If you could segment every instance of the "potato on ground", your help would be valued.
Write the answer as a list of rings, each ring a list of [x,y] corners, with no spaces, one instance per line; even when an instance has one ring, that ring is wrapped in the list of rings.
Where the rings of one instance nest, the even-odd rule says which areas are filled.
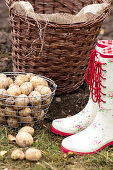
[[[14,84],[15,85],[11,85],[7,90],[8,95],[17,96],[19,96],[21,94],[21,90],[19,86]]]
[[[25,154],[25,158],[29,161],[36,161],[40,160],[42,156],[42,152],[39,150],[34,148],[30,148],[26,150]]]
[[[27,147],[32,145],[33,143],[33,138],[29,133],[25,132],[19,132],[16,136],[16,142],[19,146],[23,148],[23,147]]]
[[[33,87],[31,83],[30,82],[26,82],[24,83],[20,86],[20,87],[22,94],[28,95],[33,91]]]
[[[8,136],[8,140],[11,142],[16,141],[16,137],[12,136],[14,135],[9,134]]]
[[[17,160],[18,159],[22,160],[26,157],[25,156],[24,152],[20,149],[17,149],[13,151],[11,155],[11,157],[13,160]]]
[[[32,137],[34,133],[34,129],[32,127],[28,126],[25,126],[21,128],[18,133],[21,132],[26,132],[32,135]]]
[[[8,88],[10,84],[9,85],[9,80],[6,78],[1,78],[0,81],[0,88],[5,89],[7,89]]]
[[[20,116],[19,118],[19,122],[22,123],[23,126],[29,126],[33,127],[34,125],[34,121],[33,117],[29,115],[30,116],[23,117],[25,116]]]
[[[16,128],[19,128],[19,124],[17,120],[17,118],[12,117],[8,117],[7,121],[8,125],[8,126]]]
[[[20,86],[25,82],[29,81],[28,77],[26,75],[22,74],[18,75],[15,79],[15,85],[16,83],[19,87]]]
[[[35,77],[32,77],[30,81],[35,89],[37,87],[35,86],[41,85],[48,86],[48,85],[47,81],[43,78],[38,76],[33,76]]]
[[[12,108],[14,107],[5,107],[5,115],[8,116],[16,116],[17,114],[17,112]]]
[[[19,116],[29,116],[31,113],[31,109],[28,107],[24,108],[23,109],[19,111]]]
[[[7,98],[8,92],[7,94],[7,90],[3,89],[0,89],[0,98],[5,99],[3,98]]]
[[[29,95],[30,104],[33,106],[36,106],[41,105],[41,94],[40,93],[36,91],[32,91]]]
[[[13,106],[15,110],[19,110],[22,109],[28,105],[29,101],[28,95],[27,97],[25,94],[22,94],[20,95],[16,98],[15,99],[15,105]]]

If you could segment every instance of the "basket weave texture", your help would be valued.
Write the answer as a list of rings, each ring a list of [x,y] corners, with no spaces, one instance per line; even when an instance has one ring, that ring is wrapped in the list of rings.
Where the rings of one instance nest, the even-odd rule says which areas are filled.
[[[81,23],[69,25],[53,23],[48,23],[45,31],[43,48],[41,49],[42,46],[40,36],[39,38],[40,32],[37,23],[33,19],[24,17],[15,12],[14,10],[10,9],[10,5],[15,1],[11,0],[10,2],[7,0],[8,6],[9,4],[10,18],[12,31],[13,65],[13,71],[26,72],[30,72],[46,76],[54,80],[57,85],[58,85],[57,94],[69,93],[80,87],[83,83],[84,79],[84,75],[88,64],[88,60],[90,55],[91,50],[94,49],[96,44],[98,35],[102,24],[109,12],[109,8],[100,16],[94,20],[87,23]],[[28,0],[34,6],[35,12],[40,13],[46,14],[59,13],[66,13],[75,14],[79,12],[84,6],[95,3],[102,3],[106,0],[71,0],[72,1],[66,0],[42,0],[44,1],[36,0]],[[44,27],[46,23],[40,21],[41,27]],[[111,3],[107,0],[105,2]]]

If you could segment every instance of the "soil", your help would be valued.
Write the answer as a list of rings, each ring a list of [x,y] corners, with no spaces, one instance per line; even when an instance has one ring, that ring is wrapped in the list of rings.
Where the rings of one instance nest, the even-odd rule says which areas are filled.
[[[55,96],[52,103],[50,108],[48,114],[47,118],[50,120],[61,117],[65,117],[71,115],[73,115],[79,112],[86,104],[88,100],[89,94],[89,92],[87,84],[84,81],[84,83],[79,89],[74,92],[73,93],[60,96]],[[0,64],[0,72],[2,72],[6,71],[11,72],[12,70],[12,65],[11,50],[12,52],[11,44],[10,25],[8,14],[8,9],[6,5],[5,4],[5,0],[0,0],[0,59],[1,57]],[[113,22],[113,4],[111,7],[111,12],[110,16],[107,17],[102,27],[102,30],[100,36],[99,34],[99,39],[113,39],[113,32],[112,28]],[[113,0],[112,1],[113,3]]]

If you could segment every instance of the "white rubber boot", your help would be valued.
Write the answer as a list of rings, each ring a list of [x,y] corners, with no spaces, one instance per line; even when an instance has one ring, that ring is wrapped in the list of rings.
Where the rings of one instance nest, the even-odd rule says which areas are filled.
[[[89,100],[87,104],[83,110],[77,114],[73,116],[65,118],[57,119],[53,121],[51,126],[51,130],[53,133],[58,134],[62,136],[67,136],[65,137],[72,135],[81,131],[88,127],[92,122],[94,119],[96,115],[98,107],[97,103],[94,103],[91,98],[91,97],[90,95]],[[99,52],[104,48],[110,45],[113,45],[107,40],[101,40],[103,41],[98,41],[96,48]]]
[[[91,97],[90,97],[88,102],[86,106],[82,111],[75,115],[70,117],[65,118],[57,119],[53,121],[51,127],[51,131],[56,134],[58,134],[62,136],[66,136],[66,137],[74,134],[81,131],[82,130],[86,128],[87,128],[87,126],[91,124],[91,123],[94,119],[96,115],[98,105],[92,101]]]
[[[90,66],[90,86],[92,90],[92,99],[98,102],[100,107],[93,122],[89,125],[86,129],[79,133],[66,138],[62,141],[62,145],[61,148],[64,153],[73,152],[83,155],[81,154],[90,154],[95,153],[99,151],[105,147],[111,145],[113,145],[113,47],[107,47],[102,50],[100,54],[100,57],[95,57],[94,55],[92,59],[93,63]]]

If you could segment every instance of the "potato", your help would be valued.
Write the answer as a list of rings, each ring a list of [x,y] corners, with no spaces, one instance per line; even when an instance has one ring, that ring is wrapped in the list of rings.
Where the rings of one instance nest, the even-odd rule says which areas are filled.
[[[5,116],[4,109],[0,108],[0,117],[4,117]]]
[[[31,113],[33,117],[36,117],[38,115],[40,111],[41,107],[41,105],[37,105],[39,106],[33,106],[31,109]],[[35,115],[36,115],[36,116],[35,116]]]
[[[16,116],[17,114],[17,112],[11,107],[5,107],[5,115],[8,116]]]
[[[2,101],[0,101],[0,108],[4,108],[4,102]]]
[[[0,88],[5,89],[7,89],[9,86],[9,80],[6,78],[1,78],[0,81]]]
[[[4,123],[2,124],[6,123],[4,110],[5,109],[1,109],[0,107],[0,123]]]
[[[14,83],[13,83],[8,86],[10,87],[14,87],[12,86],[19,87],[19,86]]]
[[[33,117],[35,117],[40,114],[41,110],[41,108],[36,106],[35,105],[32,109],[31,113]]]
[[[20,86],[25,82],[29,81],[28,77],[25,75],[18,75],[15,79],[15,85],[16,83],[19,87]]]
[[[19,120],[23,125],[24,126],[29,126],[33,127],[34,125],[34,121],[33,117],[29,115],[29,116],[24,117],[20,116],[19,119]]]
[[[19,132],[16,136],[16,142],[19,146],[23,148],[23,147],[27,147],[32,145],[33,143],[33,139],[31,135],[29,133],[25,132]]]
[[[12,136],[14,135],[9,134],[8,136],[8,140],[11,142],[12,142],[16,141],[16,137]]]
[[[8,78],[7,77],[5,74],[1,73],[0,74],[0,79],[4,78]]]
[[[39,150],[34,148],[30,148],[26,150],[25,154],[25,158],[29,161],[37,161],[41,159],[42,155],[42,154],[41,150]]]
[[[43,96],[41,96],[41,97],[44,102],[43,104],[46,105],[45,108],[47,105],[48,104],[49,104],[51,100],[51,94],[52,92],[50,88],[46,86],[44,86],[40,85],[36,87],[35,90],[36,91],[38,91],[41,95],[45,95]]]
[[[19,96],[21,94],[21,90],[19,86],[15,85],[11,85],[13,86],[10,86],[7,90],[8,95],[17,96]]]
[[[42,109],[45,109],[50,105],[51,101],[51,97],[48,98],[43,100]]]
[[[38,115],[35,115],[36,117],[37,122],[39,122],[43,120],[44,118],[44,116],[45,114],[43,109]]]
[[[7,78],[9,82],[9,86],[10,85],[13,83],[13,79],[9,77]]]
[[[51,89],[49,87],[41,85],[37,85],[39,86],[36,86],[35,91],[37,91],[42,95],[52,94],[51,93]]]
[[[5,89],[0,89],[0,98],[7,98],[8,93],[7,92]]]
[[[14,105],[14,104],[15,101],[13,97],[8,97],[5,101],[5,105]]]
[[[30,99],[29,97],[30,103],[32,106],[40,105],[41,103],[41,94],[40,93],[36,91],[32,91],[29,95]]]
[[[28,107],[25,108],[19,111],[19,116],[29,116],[31,113],[31,109]]]
[[[35,76],[34,75],[33,73],[27,73],[26,76],[28,79],[29,82],[31,78]]]
[[[11,155],[11,157],[13,160],[17,160],[18,159],[22,160],[26,157],[25,156],[24,152],[20,149],[17,149],[13,151]]]
[[[19,128],[19,124],[16,118],[10,117],[9,116],[7,120],[8,126],[16,128]]]
[[[15,110],[19,110],[22,109],[28,105],[29,101],[28,97],[24,94],[19,95],[16,99],[15,97],[15,105],[13,106]]]
[[[32,137],[34,133],[34,129],[32,127],[28,126],[24,126],[24,127],[20,129],[18,133],[21,132],[26,132],[32,135]]]
[[[43,78],[41,77],[35,76],[33,77],[32,77],[30,81],[35,89],[37,87],[35,86],[41,85],[48,86],[48,85],[47,81]]]
[[[24,83],[20,86],[20,87],[22,94],[28,95],[33,91],[33,87],[31,83],[30,82],[26,82]]]

